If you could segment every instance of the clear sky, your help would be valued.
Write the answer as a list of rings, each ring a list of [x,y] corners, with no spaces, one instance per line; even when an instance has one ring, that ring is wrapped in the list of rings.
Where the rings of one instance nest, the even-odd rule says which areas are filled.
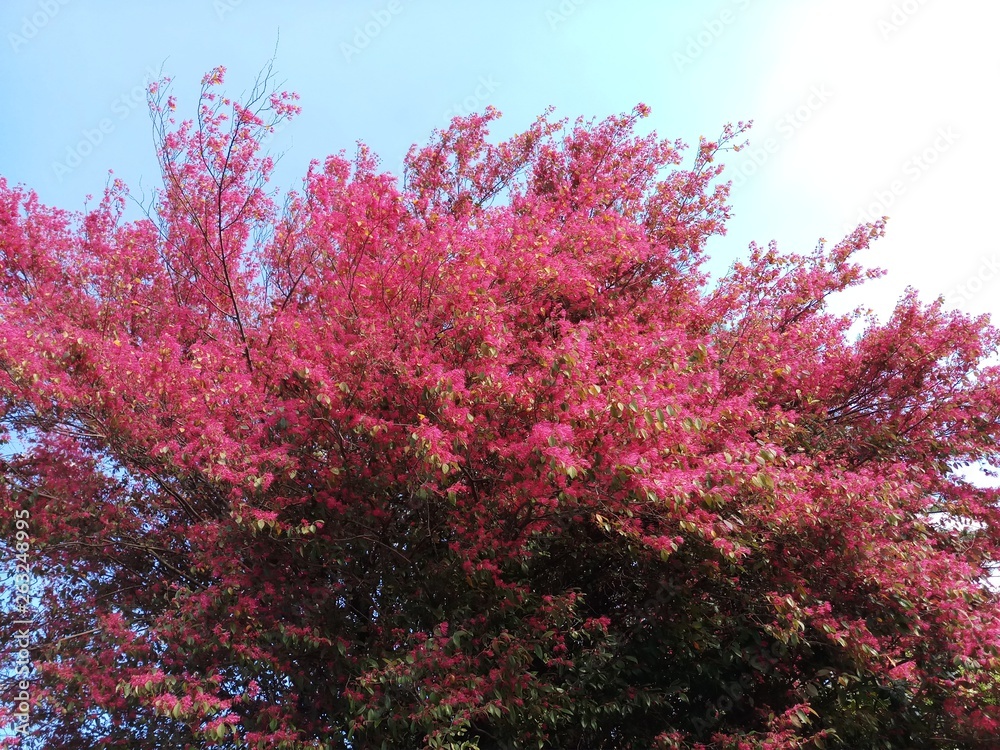
[[[44,202],[77,210],[87,194],[99,195],[111,168],[134,189],[156,185],[157,174],[143,86],[159,70],[172,76],[180,114],[193,114],[201,75],[218,64],[228,67],[227,92],[245,91],[277,47],[276,67],[287,88],[300,92],[303,114],[274,138],[273,150],[286,152],[276,176],[279,187],[296,187],[309,161],[367,141],[394,172],[411,143],[422,142],[458,108],[496,106],[504,113],[497,136],[522,130],[549,104],[562,116],[603,116],[629,110],[640,101],[652,106],[651,124],[660,135],[696,143],[699,135],[715,136],[725,122],[753,119],[752,149],[728,156],[735,182],[730,233],[710,246],[716,272],[744,253],[749,242],[776,239],[785,251],[810,251],[820,236],[834,242],[865,215],[891,217],[888,235],[864,260],[891,272],[841,305],[867,304],[884,315],[907,284],[971,312],[1000,312],[1000,248],[990,227],[997,202],[998,151],[994,143],[1000,4],[993,0],[731,0],[704,2],[617,0],[509,0],[489,3],[452,0],[297,1],[207,0],[113,3],[96,0],[5,0],[0,7],[0,84],[5,110],[0,141],[0,174],[37,190]]]

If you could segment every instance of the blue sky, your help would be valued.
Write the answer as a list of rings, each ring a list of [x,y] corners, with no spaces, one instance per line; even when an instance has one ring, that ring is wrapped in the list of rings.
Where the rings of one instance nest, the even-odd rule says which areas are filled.
[[[1000,19],[999,4],[986,0],[729,0],[696,3],[673,0],[511,0],[491,3],[450,0],[298,1],[232,0],[114,3],[80,0],[6,0],[0,8],[0,94],[7,105],[0,148],[0,175],[37,190],[43,202],[79,210],[87,194],[99,195],[111,168],[137,192],[158,182],[143,86],[159,70],[173,77],[180,115],[193,114],[201,75],[218,64],[228,67],[227,90],[233,95],[247,89],[276,48],[278,77],[300,94],[304,113],[274,138],[272,150],[285,153],[275,177],[278,187],[297,187],[309,161],[365,141],[383,157],[383,167],[396,172],[409,145],[422,142],[458,108],[496,106],[505,116],[493,130],[499,137],[523,129],[550,104],[560,116],[604,116],[647,102],[653,109],[648,124],[662,136],[696,143],[699,135],[715,136],[727,121],[754,119],[751,150],[728,157],[735,182],[730,233],[710,246],[715,272],[745,253],[748,242],[776,239],[785,251],[810,251],[820,236],[835,241],[865,215],[891,215],[889,234],[864,261],[888,268],[890,276],[841,301],[844,308],[865,303],[884,315],[907,284],[971,312],[997,312],[1000,270],[997,241],[988,226],[1000,190],[989,179],[1000,167],[992,139],[1000,52],[992,36]]]

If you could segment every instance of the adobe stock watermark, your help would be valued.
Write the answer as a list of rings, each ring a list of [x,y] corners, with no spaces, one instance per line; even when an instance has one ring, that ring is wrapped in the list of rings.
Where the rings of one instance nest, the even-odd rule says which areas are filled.
[[[728,713],[745,702],[752,707],[754,703],[753,698],[748,695],[748,691],[756,684],[753,672],[745,672],[738,679],[732,680],[723,687],[723,694],[713,701],[706,701],[704,714],[693,718],[692,723],[697,733],[705,734]],[[787,646],[779,640],[775,640],[768,649],[761,648],[751,656],[748,662],[752,668],[761,674],[766,675],[789,654]]]
[[[758,145],[746,148],[748,155],[735,170],[732,180],[734,187],[739,187],[758,172],[771,157],[781,150],[782,144],[793,138],[834,95],[826,83],[812,86],[800,105],[784,113],[775,123],[775,129],[780,138],[769,136]]]
[[[150,67],[146,69],[143,81],[115,98],[110,105],[110,113],[116,116],[102,118],[94,127],[85,129],[81,133],[81,138],[75,144],[68,146],[63,159],[52,163],[54,173],[60,183],[69,174],[77,168],[103,143],[107,136],[114,132],[120,122],[128,118],[136,108],[147,103],[147,94],[150,83],[158,79],[160,74]]]
[[[871,196],[872,200],[858,213],[856,224],[874,222],[883,217],[898,200],[932,168],[934,164],[960,140],[960,135],[950,126],[938,128],[932,142],[926,147],[903,162],[900,177],[891,181],[887,186],[874,192]],[[852,227],[846,225],[842,229],[849,232]]]
[[[20,49],[36,38],[41,31],[48,26],[58,14],[62,7],[66,6],[72,0],[39,0],[36,10],[29,15],[23,17],[18,33],[12,32],[8,33],[8,40],[14,53],[18,53]]]
[[[285,130],[288,124],[288,119],[282,119],[270,127],[269,128],[266,133],[259,140],[258,144],[262,151],[274,141],[281,132]]]
[[[683,52],[674,52],[673,59],[677,71],[681,72],[700,58],[708,48],[712,46],[737,19],[740,13],[746,10],[752,0],[732,0],[733,8],[725,8],[715,17],[706,22],[701,30],[694,34],[688,36]]]
[[[1000,253],[994,252],[989,257],[981,256],[979,264],[975,271],[960,284],[956,285],[947,296],[948,299],[963,302],[969,302],[994,280],[1000,272]]]
[[[556,8],[547,10],[545,16],[549,26],[550,30],[554,31],[572,17],[581,6],[585,4],[588,0],[562,0]]]
[[[223,21],[228,14],[232,12],[243,3],[243,0],[214,0],[213,5],[216,15],[219,21]]]
[[[473,93],[446,109],[442,116],[443,123],[447,126],[455,116],[467,117],[483,108],[484,104],[489,101],[493,93],[502,85],[492,76],[479,76],[477,85]]]
[[[730,712],[744,705],[753,707],[755,702],[749,691],[757,685],[755,673],[766,676],[779,664],[786,660],[790,653],[786,644],[779,640],[774,640],[767,648],[761,643],[747,661],[754,671],[742,673],[738,679],[730,680],[722,689],[722,694],[713,701],[709,700],[705,701],[705,713],[701,716],[694,716],[692,723],[696,732],[706,736]],[[838,675],[831,669],[825,668],[818,671],[814,679],[802,683],[795,689],[803,701],[819,696],[829,686],[835,683],[846,686],[851,681],[848,675]],[[799,725],[811,723],[808,714],[816,713],[807,707],[797,709],[794,721],[798,721]]]
[[[30,523],[30,514],[28,510],[20,509],[14,511],[15,545],[15,572],[13,578],[14,605],[19,617],[13,623],[15,630],[13,634],[14,682],[17,690],[14,700],[14,715],[15,723],[13,729],[16,736],[25,737],[29,732],[31,707],[31,678],[32,664],[30,650],[34,626],[31,599],[32,569],[30,557],[31,550]]]
[[[708,735],[728,713],[743,706],[752,707],[756,704],[752,694],[755,689],[760,687],[760,678],[769,675],[780,664],[788,660],[791,653],[788,645],[776,637],[769,643],[763,642],[743,648],[749,670],[730,680],[721,687],[721,694],[700,704],[691,703],[693,713],[691,722],[697,734]],[[687,591],[667,579],[660,581],[656,589],[639,609],[635,624],[629,630],[629,635],[636,636],[649,626],[649,620],[657,621],[657,613],[672,610],[678,600],[687,597]],[[799,690],[809,697],[818,695],[821,687],[834,681],[837,677],[830,671],[821,669],[813,680],[804,683]]]
[[[381,34],[383,30],[391,24],[394,18],[404,10],[400,0],[390,0],[382,8],[372,11],[370,19],[363,24],[356,26],[350,43],[341,41],[340,48],[345,59],[348,63],[370,45],[373,40]]]
[[[929,2],[929,0],[903,0],[903,2],[894,3],[888,17],[880,19],[878,23],[878,28],[884,41],[902,29],[917,12]]]

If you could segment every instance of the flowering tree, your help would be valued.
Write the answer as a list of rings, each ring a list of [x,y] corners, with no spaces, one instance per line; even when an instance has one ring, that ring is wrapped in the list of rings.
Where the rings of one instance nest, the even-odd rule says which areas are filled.
[[[259,150],[269,128],[297,111],[293,97],[259,87],[246,105],[220,96],[221,68],[205,78],[196,121],[175,123],[173,98],[152,87],[163,186],[146,221],[124,221],[126,189],[116,181],[95,210],[77,216],[41,205],[34,194],[0,181],[0,398],[6,438],[0,530],[7,571],[18,560],[31,595],[0,595],[0,655],[7,675],[28,651],[0,714],[15,741],[55,748],[529,748],[986,747],[1000,729],[1000,608],[984,578],[997,554],[997,492],[967,483],[959,468],[997,463],[1000,371],[985,364],[1000,342],[991,325],[905,295],[886,323],[830,313],[827,296],[872,277],[851,259],[884,231],[879,222],[801,257],[758,247],[711,286],[700,269],[707,239],[724,231],[727,191],[713,158],[741,138],[742,125],[701,143],[685,169],[681,144],[634,133],[646,107],[596,123],[539,121],[499,146],[486,140],[495,112],[461,119],[409,154],[400,185],[367,149],[312,164],[301,191],[280,204],[264,189],[273,165]]]

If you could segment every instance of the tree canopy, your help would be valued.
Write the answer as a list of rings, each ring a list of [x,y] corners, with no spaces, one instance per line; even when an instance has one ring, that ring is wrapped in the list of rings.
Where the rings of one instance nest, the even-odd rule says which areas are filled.
[[[885,230],[880,221],[802,255],[757,246],[715,282],[702,270],[707,240],[724,232],[730,208],[719,152],[741,146],[742,122],[692,149],[636,131],[647,107],[597,122],[540,119],[503,143],[488,140],[495,110],[459,119],[408,154],[401,180],[384,172],[366,147],[312,163],[301,190],[279,197],[267,187],[274,164],[260,146],[276,123],[298,112],[294,96],[261,85],[241,104],[222,95],[222,68],[205,76],[196,119],[178,122],[165,83],[150,87],[162,185],[143,220],[125,220],[127,188],[115,180],[96,207],[79,214],[43,206],[34,193],[0,180],[0,415],[8,444],[1,470],[0,551],[11,574],[0,597],[0,673],[13,676],[0,719],[25,747],[78,748],[772,748],[990,748],[1000,728],[1000,606],[986,578],[998,554],[998,493],[964,480],[963,467],[998,465],[1000,334],[988,323],[906,294],[886,321],[830,311],[828,297],[878,274],[853,259]],[[31,715],[18,714],[19,677]]]

